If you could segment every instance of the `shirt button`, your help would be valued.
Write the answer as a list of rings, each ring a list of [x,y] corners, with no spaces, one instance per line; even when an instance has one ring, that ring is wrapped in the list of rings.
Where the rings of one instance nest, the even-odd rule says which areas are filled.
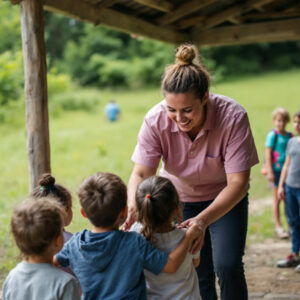
[[[193,155],[194,152],[192,151],[190,151],[190,155]]]

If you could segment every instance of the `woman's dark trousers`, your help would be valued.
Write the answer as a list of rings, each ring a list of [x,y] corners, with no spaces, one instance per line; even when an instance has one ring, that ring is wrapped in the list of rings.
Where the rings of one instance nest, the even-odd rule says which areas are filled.
[[[248,194],[230,211],[218,220],[211,224],[206,231],[203,248],[201,250],[200,264],[197,270],[201,295],[203,300],[217,300],[215,284],[215,274],[217,275],[220,288],[221,300],[248,300],[247,286],[244,273],[244,268],[242,260],[244,253],[246,239],[248,218]],[[202,211],[210,205],[212,201],[185,203],[183,211],[184,220],[197,216]]]

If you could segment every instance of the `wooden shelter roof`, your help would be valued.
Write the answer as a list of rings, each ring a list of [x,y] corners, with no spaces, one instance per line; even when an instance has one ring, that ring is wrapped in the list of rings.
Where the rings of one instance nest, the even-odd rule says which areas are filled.
[[[172,0],[167,1],[159,0],[44,0],[44,9],[49,11],[56,12],[84,21],[90,22],[96,25],[104,25],[133,34],[144,36],[154,39],[176,44],[184,42],[192,42],[198,45],[220,45],[250,43],[266,41],[283,41],[300,39],[300,0],[187,0]]]

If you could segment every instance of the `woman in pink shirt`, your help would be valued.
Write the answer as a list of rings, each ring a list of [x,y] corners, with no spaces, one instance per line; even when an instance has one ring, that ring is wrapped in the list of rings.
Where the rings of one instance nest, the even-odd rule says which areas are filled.
[[[167,67],[162,82],[162,89],[165,99],[153,107],[146,115],[138,136],[138,142],[132,157],[135,164],[128,185],[129,208],[128,217],[124,225],[125,230],[129,228],[135,219],[135,194],[138,184],[147,177],[155,175],[162,158],[162,164],[159,175],[169,178],[178,190],[181,201],[185,203],[183,213],[185,220],[180,227],[188,227],[196,223],[201,230],[202,234],[192,248],[194,252],[202,246],[201,253],[201,262],[197,270],[201,295],[203,300],[217,299],[215,284],[215,271],[219,280],[222,300],[243,300],[248,298],[242,259],[244,252],[247,228],[248,210],[248,194],[250,170],[252,166],[258,163],[258,158],[247,115],[244,109],[237,103],[228,97],[209,93],[209,74],[196,59],[197,51],[193,45],[181,45],[176,52],[176,63]]]

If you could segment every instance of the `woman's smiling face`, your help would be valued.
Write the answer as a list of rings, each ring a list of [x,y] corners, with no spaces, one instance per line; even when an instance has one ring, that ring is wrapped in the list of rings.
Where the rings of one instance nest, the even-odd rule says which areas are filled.
[[[196,97],[194,92],[189,92],[187,93],[177,93],[179,94],[171,93],[166,93],[165,97],[167,105],[167,113],[169,118],[176,123],[180,130],[187,133],[193,139],[196,137],[202,126],[205,119],[205,112],[204,107],[207,102],[208,98],[207,92],[202,100]]]

